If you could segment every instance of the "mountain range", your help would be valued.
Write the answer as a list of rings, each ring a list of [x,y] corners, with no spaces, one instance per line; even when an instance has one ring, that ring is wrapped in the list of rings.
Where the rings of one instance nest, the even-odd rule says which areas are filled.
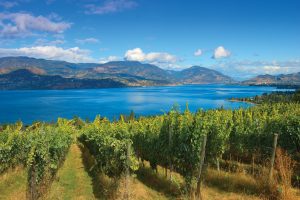
[[[51,76],[47,75],[43,75],[35,74],[30,71],[26,69],[19,69],[6,74],[0,74],[0,90],[16,90],[39,89],[71,89],[78,88],[85,89],[104,88],[121,87],[125,87],[126,85],[122,83],[115,81],[111,79],[84,79],[66,78],[56,75]]]
[[[34,89],[39,88],[51,88],[55,89],[59,88],[66,89],[61,85],[64,83],[69,86],[65,88],[86,88],[90,86],[85,84],[92,80],[97,80],[97,87],[101,87],[99,80],[103,80],[104,87],[108,87],[107,84],[111,83],[111,87],[128,86],[139,86],[162,85],[193,84],[224,83],[232,83],[235,81],[227,76],[214,70],[202,67],[196,66],[181,71],[165,70],[154,65],[142,63],[135,61],[115,61],[102,64],[88,63],[83,63],[79,64],[60,61],[56,61],[24,57],[5,57],[0,59],[0,89],[7,89],[30,88]],[[76,84],[67,84],[70,82],[76,82]],[[30,85],[29,82],[32,78],[32,82]],[[56,85],[58,80],[60,85]],[[52,79],[53,85],[51,85],[51,80]],[[47,87],[45,86],[47,82]]]
[[[63,61],[57,61],[24,57],[4,57],[0,59],[0,90],[17,89],[64,89],[87,88],[102,88],[115,87],[138,86],[172,85],[185,84],[235,84],[237,83],[251,85],[262,85],[267,83],[292,84],[300,84],[300,73],[285,75],[274,76],[270,75],[262,75],[246,81],[238,82],[227,76],[217,71],[203,67],[195,66],[179,71],[169,70],[165,70],[154,65],[133,61],[115,61],[102,64],[92,63],[71,63]]]
[[[300,72],[296,73],[289,74],[271,75],[268,74],[264,75],[260,75],[248,80],[242,82],[243,84],[252,85],[298,85],[299,87],[300,83]]]

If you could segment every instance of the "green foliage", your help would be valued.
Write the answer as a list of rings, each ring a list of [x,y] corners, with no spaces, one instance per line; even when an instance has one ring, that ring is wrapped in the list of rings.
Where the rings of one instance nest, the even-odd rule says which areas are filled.
[[[105,119],[102,120],[97,116],[93,123],[87,124],[82,130],[82,134],[79,138],[79,141],[83,143],[87,147],[89,151],[94,157],[97,163],[96,165],[96,169],[110,177],[117,178],[124,174],[128,166],[129,170],[136,171],[138,168],[138,162],[135,156],[133,151],[130,147],[132,144],[131,136],[128,130],[128,124],[122,121],[122,120],[118,123],[111,123]]]
[[[28,151],[29,153],[30,146],[27,133],[21,130],[22,128],[22,124],[18,122],[16,125],[7,126],[0,134],[0,173],[1,173],[10,168],[12,168],[18,165],[23,165],[26,163],[27,157]]]
[[[300,132],[299,127],[300,105],[293,103],[288,104],[286,103],[278,103],[276,104],[265,104],[246,109],[240,109],[233,112],[233,127],[231,132],[229,141],[230,147],[226,152],[227,156],[230,154],[246,161],[251,160],[252,155],[255,154],[260,162],[264,162],[267,157],[268,159],[271,149],[274,132],[279,134],[279,138],[278,142],[281,147],[286,149],[292,154],[296,152],[300,144],[299,142]]]
[[[291,102],[300,103],[300,90],[298,89],[297,91],[293,92],[273,92],[269,94],[265,93],[263,95],[259,96],[242,98],[231,98],[231,100],[235,100],[242,101],[251,102],[259,104],[268,103],[280,103],[278,102],[285,103],[289,103]]]
[[[193,180],[197,177],[203,136],[207,134],[206,156],[204,161],[212,163],[221,158],[234,156],[245,162],[250,162],[253,155],[256,155],[256,162],[263,162],[269,157],[274,133],[279,133],[278,145],[293,155],[300,151],[300,105],[296,103],[267,103],[246,109],[228,110],[220,109],[203,111],[199,110],[195,113],[189,112],[188,106],[182,114],[176,106],[168,113],[161,116],[135,118],[133,111],[129,118],[121,116],[119,121],[111,122],[104,118],[97,116],[93,122],[85,122],[78,118],[72,120],[58,119],[56,124],[48,125],[41,123],[35,123],[25,129],[21,122],[11,125],[6,125],[0,133],[0,173],[17,165],[24,164],[36,174],[35,180],[37,184],[54,175],[61,164],[73,140],[77,137],[95,158],[96,162],[94,169],[114,178],[119,178],[128,170],[135,171],[139,167],[138,158],[149,161],[152,169],[156,170],[158,165],[171,169],[181,174],[185,179],[189,191],[192,187]]]
[[[36,173],[36,181],[37,185],[39,183],[45,178],[53,177],[57,171],[61,163],[64,159],[67,152],[73,140],[72,132],[72,128],[59,121],[57,127],[44,125],[40,129],[31,130],[28,134],[29,140],[31,141],[30,148],[27,159],[27,166],[29,171],[34,170]]]
[[[53,177],[62,163],[69,148],[74,139],[75,131],[74,127],[70,125],[68,120],[59,119],[56,125],[48,125],[40,123],[36,123],[30,126],[25,129],[20,121],[15,124],[8,126],[0,133],[0,159],[1,163],[0,168],[0,174],[10,168],[13,168],[19,165],[25,166],[28,170],[28,184],[30,189],[34,188],[34,194],[39,198],[43,193],[39,188],[48,187],[47,183],[51,182]]]
[[[223,156],[235,156],[246,162],[250,161],[253,154],[258,154],[257,160],[263,162],[269,157],[274,133],[280,134],[278,142],[280,146],[292,153],[299,151],[300,139],[300,104],[280,104],[266,104],[245,109],[239,109],[234,111],[221,109],[204,111],[200,110],[193,114],[187,109],[181,114],[177,108],[172,110],[163,116],[144,118],[129,122],[132,129],[133,144],[137,154],[142,160],[148,160],[154,170],[159,165],[172,169],[184,176],[188,187],[192,184],[193,179],[197,176],[198,167],[200,159],[200,152],[203,135],[208,135],[206,150],[206,162],[213,162]]]

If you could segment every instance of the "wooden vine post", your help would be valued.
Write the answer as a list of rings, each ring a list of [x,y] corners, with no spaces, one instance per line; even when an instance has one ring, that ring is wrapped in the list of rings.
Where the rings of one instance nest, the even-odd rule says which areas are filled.
[[[169,162],[169,169],[170,167],[169,176],[169,180],[172,181],[172,172],[173,168],[172,163],[172,155],[171,157],[172,153],[171,155],[172,145],[172,123],[171,125],[172,121],[170,121],[169,128],[169,155],[170,153]]]
[[[252,154],[252,173],[253,177],[255,173],[255,156],[256,155]]]
[[[270,166],[269,177],[269,183],[271,183],[273,175],[273,171],[275,159],[277,144],[278,135],[276,132],[274,135],[273,146],[273,148],[272,153]]]
[[[35,164],[32,164],[29,169],[29,178],[28,176],[29,180],[29,184],[28,199],[30,200],[34,200],[38,199],[37,187],[36,180],[36,175]]]
[[[207,137],[208,136],[204,135],[202,144],[200,161],[199,166],[199,171],[197,180],[197,184],[196,199],[198,200],[202,200],[201,191],[201,184],[202,172],[205,156],[205,151],[207,139]]]
[[[125,199],[128,200],[130,199],[129,189],[130,177],[130,155],[131,149],[131,145],[128,141],[127,149],[126,158],[126,170],[125,174],[126,172],[125,183]]]

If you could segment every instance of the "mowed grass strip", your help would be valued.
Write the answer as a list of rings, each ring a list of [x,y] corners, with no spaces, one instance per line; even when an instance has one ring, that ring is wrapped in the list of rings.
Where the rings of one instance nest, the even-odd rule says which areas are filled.
[[[26,169],[22,168],[15,168],[17,169],[10,170],[1,175],[0,176],[0,199],[3,200],[19,200],[26,199],[27,176],[27,172]]]
[[[93,192],[92,178],[88,174],[85,170],[82,158],[82,153],[79,147],[75,143],[71,147],[69,152],[63,165],[59,170],[57,174],[56,178],[52,184],[47,199],[56,200],[54,199],[61,200],[59,199],[68,200],[74,199],[77,200],[91,200],[95,199]]]

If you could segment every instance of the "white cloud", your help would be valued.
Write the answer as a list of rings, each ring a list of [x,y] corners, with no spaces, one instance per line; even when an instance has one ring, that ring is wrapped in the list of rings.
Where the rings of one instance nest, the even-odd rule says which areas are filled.
[[[156,52],[144,53],[141,48],[134,48],[136,49],[128,50],[125,54],[124,59],[126,60],[133,61],[148,62],[154,64],[172,63],[176,63],[178,60],[179,59],[175,56],[168,53],[162,52]]]
[[[225,58],[230,56],[231,54],[231,52],[226,49],[222,46],[217,47],[214,51],[214,53],[213,58],[216,59]]]
[[[4,9],[8,9],[7,10],[23,4],[26,3],[28,3],[33,0],[0,0],[0,7],[3,7]]]
[[[300,72],[300,60],[280,61],[275,61],[271,62],[267,61],[253,61],[246,60],[242,61],[239,61],[221,62],[213,67],[217,70],[223,71],[222,72],[236,78],[237,79],[247,79],[258,75],[265,74],[277,75],[278,74],[284,74]]]
[[[136,49],[128,50],[127,51],[125,54],[125,60],[143,61],[145,61],[145,56],[147,56],[143,53],[142,49],[138,48],[134,48]]]
[[[110,56],[106,58],[101,58],[99,62],[102,64],[113,61],[117,61],[121,60],[119,57],[115,56]]]
[[[51,12],[48,16],[47,14],[47,17],[49,20],[62,21],[62,17],[56,13],[55,12]]]
[[[172,70],[179,71],[187,68],[189,67],[181,65],[174,63],[170,63],[168,64],[163,64],[159,66],[162,68],[168,70]]]
[[[268,74],[274,74],[280,72],[282,69],[282,67],[278,66],[274,65],[276,66],[267,65],[269,66],[263,66],[263,71]]]
[[[53,46],[60,45],[65,43],[65,40],[58,39],[50,41],[45,39],[37,39],[34,43],[35,46]]]
[[[84,39],[78,39],[77,38],[76,43],[81,44],[90,44],[99,43],[99,40],[95,38],[86,38]]]
[[[89,56],[90,52],[88,50],[80,49],[79,47],[75,47],[66,49],[60,48],[62,47],[50,46],[35,46],[33,47],[25,47],[21,48],[9,49],[0,48],[0,57],[13,56],[24,56],[54,60],[59,60],[78,63],[83,62],[95,62],[95,60]]]
[[[137,6],[137,4],[135,1],[131,0],[107,0],[101,5],[89,4],[85,6],[86,10],[85,13],[88,14],[106,14],[111,13],[120,12],[124,10],[131,9]]]
[[[1,1],[0,4],[0,6],[6,8],[4,9],[9,9],[18,5],[18,2],[16,1]]]
[[[0,13],[0,37],[9,38],[21,37],[25,37],[40,33],[45,33],[43,32],[49,33],[58,34],[62,33],[67,29],[71,27],[71,24],[63,21],[54,21],[46,17],[42,16],[34,16],[30,14],[26,13]]]
[[[193,55],[198,57],[202,55],[203,53],[201,49],[197,49],[194,53],[195,54]]]

